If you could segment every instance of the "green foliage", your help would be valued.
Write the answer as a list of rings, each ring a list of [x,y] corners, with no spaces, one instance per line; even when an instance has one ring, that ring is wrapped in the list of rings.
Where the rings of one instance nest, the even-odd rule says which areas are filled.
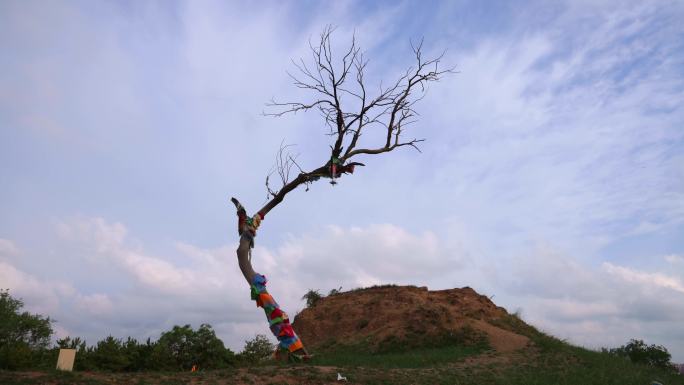
[[[169,331],[162,333],[160,338],[154,351],[154,355],[161,369],[166,369],[189,370],[194,364],[193,348],[194,342],[194,332],[190,325],[184,325],[183,327],[176,325]]]
[[[318,290],[316,290],[310,289],[301,299],[306,300],[306,304],[307,308],[309,308],[314,307],[319,300],[323,298],[323,297]]]
[[[27,344],[22,342],[21,342],[10,345],[3,345],[0,349],[0,367],[3,369],[15,370],[28,368],[31,366],[33,359],[33,352]]]
[[[354,367],[384,368],[388,369],[399,368],[427,368],[455,362],[482,353],[486,348],[479,346],[461,346],[457,345],[411,349],[402,349],[398,351],[377,351],[374,347],[359,345],[352,346],[341,346],[333,351],[323,352],[316,352],[315,365],[331,366]]]
[[[140,342],[133,338],[129,337],[124,341],[110,336],[91,347],[86,347],[85,341],[78,338],[73,339],[69,337],[57,341],[57,345],[62,348],[77,348],[75,370],[99,370],[115,372],[135,372],[151,370],[186,371],[196,365],[203,369],[214,369],[225,368],[233,365],[235,361],[234,353],[225,347],[210,325],[203,324],[196,331],[190,325],[180,326],[175,326],[169,331],[163,333],[158,341],[154,342],[149,338],[144,342]]]
[[[56,342],[57,347],[61,349],[70,349],[85,350],[86,346],[86,342],[79,337],[73,339],[68,336],[58,340]]]
[[[671,356],[665,347],[653,344],[649,346],[642,340],[631,339],[629,343],[618,348],[611,349],[607,352],[622,357],[629,358],[632,362],[662,368],[669,369],[673,369],[673,364],[670,362]]]
[[[253,364],[258,363],[267,359],[274,353],[275,345],[264,335],[258,334],[252,339],[246,341],[243,350],[239,355],[242,361],[248,364]]]
[[[147,344],[140,344],[135,338],[128,337],[126,341],[122,343],[121,353],[127,357],[128,361],[127,366],[122,370],[129,371],[141,371],[149,368],[152,363],[149,357],[151,355],[153,346],[148,337]]]
[[[197,365],[202,368],[223,368],[233,363],[234,355],[230,350],[226,349],[222,341],[216,337],[215,333],[211,326],[203,323],[197,331],[193,330],[190,325],[174,326],[172,330],[163,333],[153,350],[152,356],[160,369],[190,370],[192,366]]]
[[[222,341],[218,338],[210,325],[206,324],[202,324],[196,333],[195,342],[196,361],[199,366],[203,368],[223,368],[232,364],[235,360],[234,353],[225,347]]]
[[[105,339],[98,342],[95,348],[91,353],[91,358],[95,366],[99,369],[107,371],[123,371],[128,367],[130,360],[125,351],[121,340],[108,335]]]
[[[35,352],[43,350],[48,347],[52,333],[51,318],[20,311],[24,305],[21,300],[13,298],[7,290],[0,290],[0,369],[6,369],[15,370],[30,367],[33,361],[37,358]]]

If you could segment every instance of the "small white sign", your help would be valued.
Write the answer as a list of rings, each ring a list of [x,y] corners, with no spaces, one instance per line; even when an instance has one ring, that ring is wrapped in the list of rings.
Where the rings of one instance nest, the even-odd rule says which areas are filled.
[[[68,371],[72,371],[75,359],[76,351],[75,349],[60,349],[56,369],[59,370]]]

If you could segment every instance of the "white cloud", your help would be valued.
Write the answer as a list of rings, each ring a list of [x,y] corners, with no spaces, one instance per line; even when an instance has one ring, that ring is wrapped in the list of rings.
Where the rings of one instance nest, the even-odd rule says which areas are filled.
[[[679,255],[672,254],[664,257],[665,260],[671,264],[684,264],[684,257]]]
[[[679,279],[664,274],[656,273],[650,273],[637,271],[629,268],[614,265],[605,261],[602,266],[609,274],[619,276],[622,280],[647,286],[652,286],[666,288],[682,293],[684,293],[684,286]]]
[[[139,246],[130,245],[136,241],[127,237],[128,229],[121,223],[109,223],[101,218],[76,218],[69,221],[59,223],[57,227],[58,232],[62,238],[78,245],[82,248],[83,254],[89,258],[103,259],[110,264],[114,264],[124,269],[134,281],[151,289],[170,294],[196,295],[200,293],[216,292],[226,288],[225,280],[218,278],[228,276],[226,272],[228,265],[225,259],[220,260],[210,251],[203,250],[180,242],[176,243],[176,248],[180,251],[188,254],[194,262],[188,266],[179,266],[162,257],[153,256],[143,252]],[[220,255],[225,256],[226,250],[221,248]]]
[[[458,255],[446,255],[435,234],[427,231],[419,235],[413,234],[398,226],[389,224],[378,224],[365,227],[344,228],[337,226],[328,226],[325,230],[297,237],[291,236],[277,251],[275,257],[279,266],[286,265],[295,272],[306,277],[306,281],[315,283],[334,282],[324,286],[332,288],[338,283],[346,285],[361,286],[382,282],[386,283],[407,282],[411,281],[415,284],[429,279],[438,271],[458,269],[462,263]]]
[[[9,263],[0,261],[0,288],[9,290],[12,296],[23,300],[28,311],[47,315],[55,313],[60,307],[62,297],[69,297],[75,294],[75,289],[67,283],[50,281],[43,280],[33,275],[18,269]]]
[[[551,298],[553,299],[542,298],[534,302],[535,310],[544,309],[544,313],[549,314],[554,314],[553,318],[563,320],[568,323],[576,323],[591,322],[595,325],[601,325],[600,321],[608,317],[620,316],[620,306],[613,301],[606,299],[600,299],[594,302],[590,301],[576,299],[570,292],[565,298]]]
[[[0,257],[8,257],[15,256],[19,254],[19,250],[16,246],[11,240],[5,239],[0,238]]]
[[[88,313],[97,316],[109,316],[113,315],[114,309],[114,305],[108,295],[102,294],[95,294],[91,295],[81,295],[76,298],[76,307],[82,312]]]
[[[526,253],[507,258],[499,258],[499,264],[490,279],[496,282],[500,282],[502,286],[509,290],[511,295],[521,295],[535,298],[556,299],[563,299],[569,296],[577,300],[590,302],[594,300],[597,294],[605,289],[603,282],[597,278],[594,272],[589,269],[582,263],[546,246],[530,250]]]
[[[108,316],[112,314],[113,308],[112,302],[106,294],[94,294],[86,295],[81,293],[69,282],[44,279],[16,267],[10,263],[0,261],[0,280],[2,289],[9,289],[10,295],[24,302],[25,310],[45,316],[49,316],[54,320],[59,321],[54,325],[58,337],[64,337],[67,332],[66,325],[59,324],[62,315],[77,312],[84,315],[84,318],[89,318],[84,314],[99,316]],[[18,254],[20,250],[11,242],[12,250]]]
[[[164,291],[177,292],[185,292],[191,289],[198,281],[188,269],[184,269],[178,268],[167,262],[158,258],[149,257],[133,252],[125,252],[121,256],[117,253],[116,257],[121,258],[120,262],[124,263],[125,267],[141,282],[149,286]]]
[[[92,250],[97,254],[102,254],[114,251],[122,244],[127,235],[127,230],[124,225],[118,222],[110,224],[101,218],[90,218],[80,217],[67,222],[59,222],[56,226],[56,232],[61,239],[72,242],[94,246]]]
[[[274,250],[257,245],[253,252],[252,260],[256,271],[268,276],[277,296],[290,307],[302,306],[300,296],[310,288],[327,290],[341,286],[348,288],[383,283],[407,282],[413,279],[428,280],[436,271],[457,269],[461,266],[458,256],[447,256],[435,235],[429,232],[418,235],[413,234],[398,226],[387,224],[379,224],[365,227],[344,228],[337,226],[329,226],[323,230],[297,236],[289,235],[283,244]],[[193,271],[202,271],[202,280],[216,279],[225,284],[226,278],[239,274],[235,260],[235,247],[226,246],[216,250],[205,250],[185,243],[177,246],[193,259]],[[235,287],[239,292],[244,282],[239,278]],[[222,275],[217,275],[217,266],[228,271]]]

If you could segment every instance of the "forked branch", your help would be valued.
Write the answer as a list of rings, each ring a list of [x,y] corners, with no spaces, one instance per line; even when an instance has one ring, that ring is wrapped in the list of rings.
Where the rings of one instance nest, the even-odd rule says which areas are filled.
[[[267,178],[267,188],[269,200],[260,211],[264,215],[282,201],[286,194],[303,184],[309,184],[323,177],[333,179],[347,173],[352,173],[355,166],[364,164],[351,161],[359,155],[375,155],[389,152],[401,147],[411,147],[419,151],[418,144],[425,139],[405,139],[406,128],[416,121],[417,114],[413,106],[424,97],[428,84],[439,80],[446,74],[454,72],[453,68],[440,69],[444,53],[432,59],[424,59],[422,39],[417,45],[411,44],[415,61],[398,79],[386,87],[381,86],[375,95],[370,92],[364,75],[368,63],[353,37],[350,46],[339,60],[335,59],[331,45],[332,27],[327,27],[315,45],[310,40],[311,60],[309,64],[303,59],[292,62],[298,72],[288,74],[296,87],[311,92],[312,99],[308,101],[280,102],[273,100],[266,105],[272,110],[264,115],[279,117],[291,113],[314,110],[320,113],[333,139],[330,158],[322,165],[308,172],[303,171],[295,161],[296,157],[284,156],[283,151],[288,148],[281,145],[274,168]],[[384,140],[379,143],[362,143],[363,133],[371,129],[384,131]],[[269,178],[275,173],[279,174],[282,185],[277,191],[269,186]],[[293,165],[297,167],[299,173],[294,179],[289,180]]]

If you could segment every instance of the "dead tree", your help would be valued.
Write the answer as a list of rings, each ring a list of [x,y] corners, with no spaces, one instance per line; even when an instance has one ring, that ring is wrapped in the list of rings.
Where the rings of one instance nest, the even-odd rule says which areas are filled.
[[[418,145],[424,139],[405,139],[406,128],[415,122],[417,114],[413,107],[424,97],[428,83],[438,81],[446,74],[453,72],[451,68],[439,69],[443,54],[431,59],[424,59],[421,41],[418,45],[410,44],[416,61],[393,82],[374,91],[365,81],[364,72],[368,63],[354,38],[339,61],[334,58],[331,46],[332,27],[327,27],[321,35],[317,45],[310,42],[311,61],[301,60],[292,62],[297,71],[294,75],[288,72],[296,87],[311,92],[312,98],[306,102],[281,102],[274,100],[267,104],[270,110],[266,115],[278,117],[288,114],[313,110],[320,112],[332,138],[329,158],[316,168],[306,172],[287,151],[287,146],[281,145],[273,171],[266,178],[268,201],[253,217],[247,216],[246,211],[235,198],[231,199],[238,209],[240,245],[237,251],[240,269],[253,291],[262,277],[252,269],[250,251],[256,231],[265,215],[282,202],[286,195],[301,185],[308,185],[322,178],[329,178],[331,184],[337,184],[336,179],[345,174],[352,174],[356,166],[365,165],[354,160],[363,155],[377,155],[390,152],[401,147],[410,147],[419,151]],[[362,135],[370,130],[381,130],[383,141],[376,143],[364,143]],[[275,174],[279,174],[281,186],[274,190],[270,178]],[[267,319],[272,320],[267,309]]]

